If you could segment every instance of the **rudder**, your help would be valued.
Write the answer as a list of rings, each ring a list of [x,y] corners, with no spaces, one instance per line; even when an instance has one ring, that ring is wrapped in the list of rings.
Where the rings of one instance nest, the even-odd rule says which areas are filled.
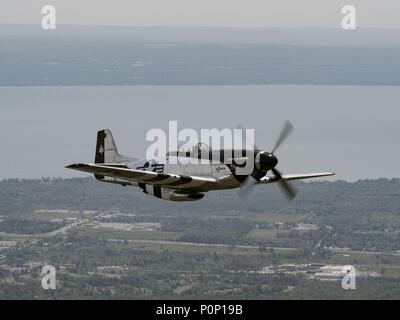
[[[99,164],[104,163],[116,163],[118,159],[119,154],[110,129],[106,129],[98,132],[97,137],[96,150],[95,159],[95,163]]]

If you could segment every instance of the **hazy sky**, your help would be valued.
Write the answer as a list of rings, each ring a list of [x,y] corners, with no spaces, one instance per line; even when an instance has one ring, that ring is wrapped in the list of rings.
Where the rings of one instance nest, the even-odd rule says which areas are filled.
[[[261,0],[141,0],[83,0],[2,0],[0,4],[0,23],[40,23],[42,17],[41,12],[42,6],[48,4],[55,5],[57,12],[57,23],[64,24],[151,26],[196,26],[275,27],[296,27],[303,26],[326,27],[339,27],[342,18],[341,9],[343,5],[350,4],[355,6],[357,10],[357,27],[400,28],[400,21],[399,17],[400,5],[400,0],[304,0],[300,1],[286,0],[275,1]]]

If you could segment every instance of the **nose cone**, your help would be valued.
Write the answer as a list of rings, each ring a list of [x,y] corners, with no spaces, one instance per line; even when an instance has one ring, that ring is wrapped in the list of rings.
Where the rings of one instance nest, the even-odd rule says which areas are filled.
[[[276,157],[272,154],[267,152],[265,152],[260,155],[260,165],[261,169],[266,170],[266,171],[272,169],[277,165],[278,161]]]

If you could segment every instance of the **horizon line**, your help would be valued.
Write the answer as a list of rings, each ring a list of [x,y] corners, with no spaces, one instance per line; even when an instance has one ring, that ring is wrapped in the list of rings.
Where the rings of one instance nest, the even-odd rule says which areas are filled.
[[[308,25],[300,26],[220,26],[204,25],[200,26],[180,25],[129,25],[107,24],[104,25],[100,24],[79,24],[61,23],[57,23],[57,26],[78,27],[99,27],[122,28],[163,28],[186,29],[328,29],[342,31],[344,30],[339,26],[335,27],[331,26],[306,26]],[[388,27],[366,26],[357,26],[357,29],[352,32],[355,32],[359,30],[387,30],[400,31],[400,27]],[[15,22],[0,22],[0,25],[12,25],[29,26],[36,25],[40,26],[40,24],[31,22],[23,23]]]

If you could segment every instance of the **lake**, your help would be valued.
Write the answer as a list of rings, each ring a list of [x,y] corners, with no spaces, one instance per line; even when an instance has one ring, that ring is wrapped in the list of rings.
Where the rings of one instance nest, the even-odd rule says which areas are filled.
[[[355,180],[359,179],[385,177],[399,177],[400,143],[400,86],[324,86],[302,85],[250,85],[246,86],[103,86],[39,87],[0,87],[0,137],[2,149],[0,164],[0,178],[74,177],[87,175],[64,169],[65,165],[75,162],[93,162],[97,129],[111,128],[121,153],[144,158],[146,148],[151,144],[145,141],[147,130],[154,128],[168,129],[168,120],[177,120],[179,129],[188,128],[235,128],[239,124],[256,130],[256,144],[267,150],[271,149],[285,120],[289,119],[295,127],[295,131],[276,154],[279,160],[278,168],[285,173],[297,173],[319,171],[334,171],[338,174],[332,179]]]

